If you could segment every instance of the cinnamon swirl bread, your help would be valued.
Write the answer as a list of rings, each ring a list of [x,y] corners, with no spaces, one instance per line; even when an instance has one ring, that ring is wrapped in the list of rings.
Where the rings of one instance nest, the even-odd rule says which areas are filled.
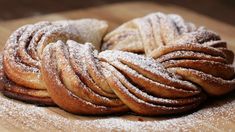
[[[198,106],[209,96],[217,96],[225,94],[235,89],[235,73],[233,63],[234,55],[232,51],[228,49],[225,41],[221,40],[220,36],[213,32],[203,27],[196,27],[194,24],[186,22],[178,15],[168,15],[161,13],[154,13],[144,17],[135,19],[125,23],[116,29],[105,35],[108,25],[103,21],[89,19],[70,21],[42,22],[24,26],[15,31],[10,37],[7,42],[4,50],[0,57],[0,86],[3,94],[10,97],[28,102],[44,105],[57,105],[61,108],[71,113],[87,115],[98,115],[117,114],[131,112],[141,115],[154,116],[187,112],[194,109]],[[102,40],[102,53],[97,50],[100,46]]]
[[[128,51],[146,55],[152,57],[162,64],[167,70],[180,76],[184,79],[196,84],[200,86],[207,94],[214,95],[221,95],[229,92],[233,90],[235,86],[234,71],[234,66],[232,65],[234,58],[233,52],[227,48],[227,43],[221,39],[219,35],[203,27],[197,27],[193,24],[184,21],[182,17],[173,14],[153,13],[141,18],[137,18],[126,23],[109,33],[104,38],[104,43],[102,46],[103,51],[107,49]]]
[[[3,52],[3,58],[2,62],[4,71],[1,75],[1,81],[4,85],[3,93],[7,96],[28,102],[35,103],[41,105],[52,105],[54,104],[49,95],[47,89],[43,80],[42,80],[40,68],[41,68],[41,60],[42,52],[45,46],[50,43],[59,40],[65,41],[69,39],[75,40],[83,43],[86,42],[91,42],[98,46],[107,28],[106,22],[93,19],[84,19],[82,20],[77,20],[71,21],[67,20],[63,21],[47,22],[39,22],[39,23],[22,26],[11,35],[6,43],[5,48]]]
[[[105,51],[98,54],[97,52],[91,44],[82,45],[72,41],[67,41],[66,45],[62,40],[47,46],[44,50],[42,58],[42,74],[49,93],[52,99],[62,108],[70,112],[80,114],[107,114],[125,112],[130,109],[135,112],[144,115],[155,115],[176,113],[183,112],[196,107],[205,99],[205,97],[200,88],[193,84],[178,77],[173,73],[168,72],[162,65],[153,59],[131,53],[119,51]],[[99,85],[102,80],[102,85]]]

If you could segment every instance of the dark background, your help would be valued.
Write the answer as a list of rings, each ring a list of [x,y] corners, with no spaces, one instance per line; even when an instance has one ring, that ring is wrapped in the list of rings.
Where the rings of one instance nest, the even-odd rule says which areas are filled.
[[[78,9],[88,8],[91,7],[114,3],[135,1],[137,0],[0,0],[0,21],[5,21],[13,19],[21,18],[40,15],[52,13],[56,12],[60,12]],[[148,0],[154,2],[161,5],[173,5],[185,8],[193,11],[207,16],[217,20],[222,21],[226,23],[231,25],[235,25],[235,0],[158,0],[152,1],[154,0]]]

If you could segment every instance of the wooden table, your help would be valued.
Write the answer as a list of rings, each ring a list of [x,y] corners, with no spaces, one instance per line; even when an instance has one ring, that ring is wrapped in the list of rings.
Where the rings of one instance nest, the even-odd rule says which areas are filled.
[[[106,130],[121,131],[177,131],[199,131],[197,130],[206,131],[235,131],[235,91],[223,97],[219,97],[209,100],[199,109],[189,114],[176,116],[150,117],[145,117],[129,115],[98,117],[80,116],[68,113],[58,108],[52,107],[40,107],[10,99],[0,95],[0,131],[77,131],[102,131]],[[229,47],[235,50],[235,39],[234,35],[235,31],[235,27],[209,18],[207,17],[176,6],[168,5],[161,6],[150,2],[133,2],[129,3],[123,3],[108,5],[81,10],[75,10],[67,12],[58,13],[42,16],[24,19],[13,20],[0,23],[0,50],[2,50],[6,40],[12,31],[25,24],[32,23],[43,20],[74,19],[85,18],[89,17],[107,20],[110,25],[110,30],[120,24],[133,18],[145,15],[151,12],[161,11],[167,13],[174,13],[179,14],[184,17],[187,21],[191,21],[199,25],[204,25],[210,29],[212,29],[220,34],[224,40],[227,40]]]

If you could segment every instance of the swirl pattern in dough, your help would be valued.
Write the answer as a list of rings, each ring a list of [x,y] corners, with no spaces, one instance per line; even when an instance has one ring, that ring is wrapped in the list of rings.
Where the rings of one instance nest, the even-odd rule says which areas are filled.
[[[11,97],[21,100],[42,105],[52,105],[54,104],[49,95],[47,91],[43,80],[42,80],[40,68],[41,66],[41,55],[43,50],[46,45],[52,42],[59,40],[65,41],[69,39],[75,40],[81,42],[91,42],[96,45],[100,44],[102,37],[106,31],[107,27],[106,22],[93,19],[82,19],[84,20],[65,21],[45,22],[41,22],[34,24],[26,25],[20,28],[13,33],[9,38],[6,44],[3,54],[3,64],[4,72],[2,75],[2,81],[7,85],[4,85],[4,94]]]
[[[98,54],[91,44],[79,44],[73,41],[69,41],[65,44],[61,41],[57,41],[59,42],[48,45],[43,52],[42,63],[42,74],[49,93],[54,101],[62,108],[70,112],[80,114],[87,114],[91,115],[104,114],[119,113],[128,111],[130,109],[136,113],[143,115],[156,115],[177,113],[187,111],[196,107],[205,99],[205,95],[202,93],[200,88],[190,82],[182,80],[181,78],[169,72],[159,63],[153,59],[131,53],[120,51],[104,51]]]
[[[143,54],[152,57],[162,64],[167,70],[180,76],[186,80],[188,80],[202,87],[204,91],[211,95],[221,95],[229,92],[233,90],[235,86],[234,71],[234,66],[232,65],[234,58],[233,52],[227,48],[227,43],[221,39],[219,35],[203,27],[196,27],[194,24],[186,22],[179,15],[168,15],[161,13],[152,13],[142,18],[138,18],[125,23],[116,29],[109,33],[104,38],[104,44],[102,45],[102,49],[119,50],[128,51]]]
[[[3,93],[7,96],[28,102],[44,105],[57,105],[63,109],[72,113],[88,115],[98,115],[117,114],[129,112],[133,112],[138,114],[151,116],[160,115],[182,113],[194,109],[206,99],[207,95],[214,96],[222,95],[232,91],[235,87],[235,73],[232,65],[234,57],[233,52],[227,48],[226,42],[222,40],[219,35],[203,27],[196,27],[194,24],[186,22],[178,15],[168,15],[161,13],[154,13],[141,18],[137,18],[126,23],[104,36],[107,29],[107,24],[103,21],[89,19],[73,21],[40,22],[35,24],[23,26],[17,30],[11,35],[6,44],[1,60],[0,71],[0,86]],[[106,51],[99,52],[97,51],[103,38],[103,43],[101,48]]]

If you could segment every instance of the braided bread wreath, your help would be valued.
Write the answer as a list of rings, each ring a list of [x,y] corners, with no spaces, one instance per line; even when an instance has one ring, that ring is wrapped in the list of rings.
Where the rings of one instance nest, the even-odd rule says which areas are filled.
[[[104,115],[131,111],[140,115],[146,115],[150,116],[168,114],[172,114],[186,112],[195,108],[205,100],[207,95],[216,96],[225,94],[233,90],[235,86],[234,69],[232,65],[234,56],[232,51],[227,49],[226,44],[217,34],[202,27],[197,27],[193,24],[184,21],[180,16],[172,14],[168,15],[161,13],[153,13],[144,17],[135,19],[125,23],[105,36],[108,25],[103,21],[92,19],[88,19],[48,22],[41,22],[24,26],[15,31],[9,38],[7,42],[1,58],[0,77],[0,84],[3,94],[9,97],[31,103],[42,105],[56,105],[69,112],[77,114],[94,115]],[[97,52],[92,44],[96,45],[97,50],[103,41],[101,46],[102,52]]]

